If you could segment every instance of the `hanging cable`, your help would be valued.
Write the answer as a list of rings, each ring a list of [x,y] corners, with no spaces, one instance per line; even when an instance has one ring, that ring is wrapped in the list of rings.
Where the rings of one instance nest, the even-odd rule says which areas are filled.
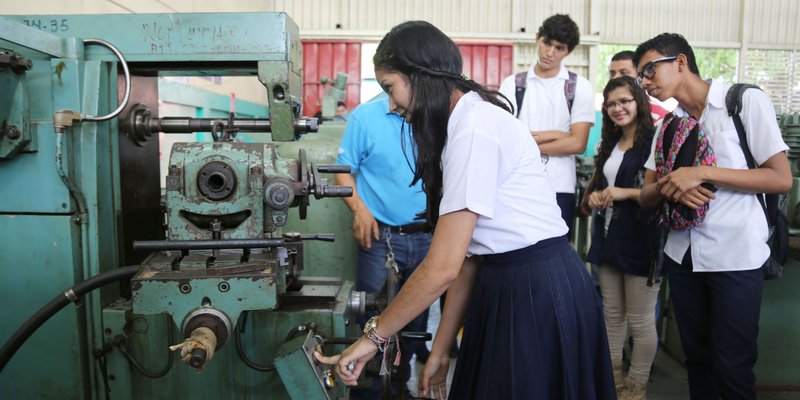
[[[248,311],[243,311],[240,316],[237,326],[235,337],[235,343],[237,352],[241,360],[249,367],[255,370],[265,372],[270,372],[275,371],[274,365],[263,366],[255,363],[248,358],[243,349],[241,337],[246,325]]]
[[[79,222],[86,222],[85,219],[87,216],[87,207],[85,198],[80,190],[69,177],[66,173],[63,166],[63,129],[56,129],[56,162],[57,172],[61,180],[67,188],[70,195],[75,199],[78,210]]]
[[[167,365],[159,371],[156,372],[152,372],[147,369],[127,351],[125,336],[120,335],[115,338],[113,343],[130,363],[139,373],[148,378],[155,379],[161,378],[167,374],[173,366],[174,358],[173,352],[168,349],[170,345],[175,342],[175,335],[174,324],[169,314],[164,314],[166,318],[167,330],[167,346],[165,346],[167,350]]]

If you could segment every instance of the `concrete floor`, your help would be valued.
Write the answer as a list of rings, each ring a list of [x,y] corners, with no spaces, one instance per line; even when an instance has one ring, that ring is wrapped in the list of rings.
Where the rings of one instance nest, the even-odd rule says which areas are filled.
[[[647,393],[649,400],[684,400],[689,399],[688,385],[685,368],[670,355],[659,349],[654,362]],[[800,400],[800,392],[773,392],[758,392],[758,400]],[[430,313],[428,331],[434,334],[440,318],[439,306],[437,302],[430,308]],[[412,376],[408,386],[412,393],[417,394],[418,375],[424,365],[416,361],[412,366]],[[452,379],[456,359],[452,359],[450,366],[449,380]],[[427,346],[430,348],[430,341]]]

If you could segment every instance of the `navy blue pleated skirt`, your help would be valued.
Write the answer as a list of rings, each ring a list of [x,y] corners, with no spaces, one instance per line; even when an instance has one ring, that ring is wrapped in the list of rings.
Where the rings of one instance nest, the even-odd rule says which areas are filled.
[[[616,394],[600,300],[583,263],[564,237],[545,240],[526,248],[505,253],[485,256],[478,270],[467,312],[463,335],[449,399],[572,399],[577,400],[616,399]]]

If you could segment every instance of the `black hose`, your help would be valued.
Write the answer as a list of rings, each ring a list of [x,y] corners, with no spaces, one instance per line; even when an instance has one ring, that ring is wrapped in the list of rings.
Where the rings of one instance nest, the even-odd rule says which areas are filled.
[[[109,283],[132,278],[139,270],[139,265],[116,268],[115,269],[93,277],[81,282],[67,290],[61,293],[40,309],[21,326],[8,340],[0,350],[0,371],[1,373],[7,364],[16,352],[35,331],[55,314],[78,297],[93,290],[103,286]]]
[[[236,329],[235,338],[235,343],[237,352],[241,360],[249,367],[255,370],[263,372],[271,372],[275,371],[274,365],[260,365],[250,360],[244,351],[241,337],[243,332],[244,332],[247,321],[247,316],[250,311],[243,311],[240,316]]]

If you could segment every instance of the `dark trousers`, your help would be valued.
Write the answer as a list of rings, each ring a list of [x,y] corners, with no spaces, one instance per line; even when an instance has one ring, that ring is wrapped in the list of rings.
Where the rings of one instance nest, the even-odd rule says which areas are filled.
[[[756,399],[754,366],[757,359],[757,340],[763,281],[761,270],[718,272],[692,272],[691,249],[680,264],[665,256],[665,263],[668,268],[670,289],[682,345],[685,355],[691,399]]]
[[[562,219],[566,222],[568,228],[567,239],[571,242],[573,242],[573,230],[576,208],[576,197],[574,193],[556,193],[556,197],[557,203],[561,210]]]

